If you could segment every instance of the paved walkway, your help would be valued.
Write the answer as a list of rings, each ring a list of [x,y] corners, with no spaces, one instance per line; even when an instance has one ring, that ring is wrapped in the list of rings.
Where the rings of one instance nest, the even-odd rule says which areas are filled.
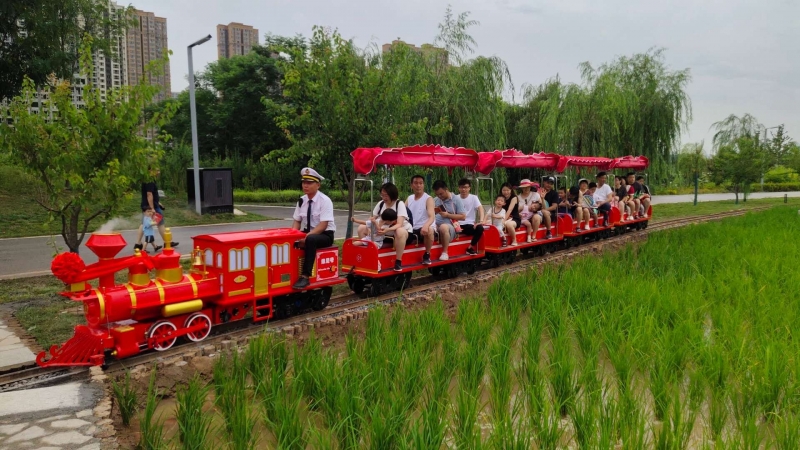
[[[50,274],[49,267],[54,251],[46,244],[50,237],[30,237],[28,238],[18,238],[0,239],[0,279],[19,278]],[[192,237],[200,234],[287,227],[291,226],[294,207],[254,205],[237,205],[237,208],[248,212],[279,219],[259,222],[175,227],[171,227],[174,241],[181,243],[178,250],[185,254],[189,252]],[[336,238],[340,239],[345,237],[348,219],[346,210],[335,210]],[[654,196],[654,204],[693,202],[693,195],[676,195],[674,196]],[[121,234],[130,245],[118,255],[123,256],[132,254],[137,232],[136,230],[124,230]],[[698,201],[715,201],[733,199],[734,194],[703,194],[698,197]],[[96,263],[97,257],[83,245],[79,253],[87,264]],[[784,193],[753,193],[749,198],[783,197]],[[800,197],[800,192],[789,192],[791,197]],[[58,243],[65,249],[64,241],[59,236]],[[83,242],[88,240],[88,233]],[[367,214],[361,213],[362,218]]]
[[[684,203],[692,203],[694,199],[694,194],[676,195],[654,196],[653,200],[653,204]],[[785,194],[791,197],[800,197],[800,192],[768,192],[752,193],[748,195],[748,199],[775,198],[783,198]],[[698,194],[698,202],[720,201],[727,200],[735,200],[735,194],[731,193],[719,193],[715,194]],[[744,196],[740,194],[739,198],[741,202]]]
[[[13,333],[1,319],[0,321],[0,372],[4,372],[19,367],[32,364],[35,360],[35,355],[25,344],[21,342],[20,338]],[[4,405],[0,403],[0,411]]]
[[[102,390],[97,383],[80,383],[76,382],[49,387],[0,393],[0,450],[27,449],[100,450],[99,431],[111,423],[108,419],[104,424],[92,413],[95,404],[102,394]]]

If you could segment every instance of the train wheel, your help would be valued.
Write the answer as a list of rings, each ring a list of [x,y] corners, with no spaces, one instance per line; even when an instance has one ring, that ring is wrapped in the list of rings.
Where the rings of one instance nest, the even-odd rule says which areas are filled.
[[[434,275],[432,276],[437,276],[441,275],[442,271],[442,267],[433,267],[428,269],[430,274]]]
[[[158,351],[163,351],[167,350],[173,346],[177,339],[175,335],[177,328],[171,321],[161,321],[152,325],[148,333],[148,337],[154,341],[152,348]]]
[[[470,261],[467,265],[466,274],[471,275],[475,273],[477,269],[478,263],[477,261]]]
[[[365,283],[363,277],[356,277],[352,275],[347,276],[348,285],[354,293],[359,294],[363,293],[365,287]]]
[[[212,326],[211,320],[207,315],[200,313],[196,313],[187,318],[184,324],[184,328],[187,328],[197,326],[202,326],[202,328],[196,331],[190,332],[186,334],[187,339],[193,342],[198,342],[204,340],[210,333]]]
[[[330,298],[332,294],[332,287],[325,287],[319,292],[317,292],[311,306],[314,311],[320,311],[326,308],[329,302]]]
[[[369,295],[372,297],[376,297],[381,295],[383,291],[383,287],[384,285],[383,280],[378,279],[374,279],[370,287]]]

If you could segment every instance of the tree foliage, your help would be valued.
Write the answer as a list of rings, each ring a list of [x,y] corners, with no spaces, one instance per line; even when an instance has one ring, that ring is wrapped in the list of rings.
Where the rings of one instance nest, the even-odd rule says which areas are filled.
[[[284,162],[305,161],[325,171],[336,185],[345,189],[350,187],[353,177],[351,164],[342,164],[354,148],[373,146],[392,146],[425,143],[464,146],[481,150],[499,148],[505,145],[505,131],[503,91],[510,86],[510,77],[504,62],[498,58],[478,57],[467,61],[466,54],[473,51],[475,43],[467,31],[474,23],[466,13],[455,15],[448,9],[437,40],[447,53],[429,46],[417,52],[406,45],[396,45],[386,53],[360,49],[334,31],[316,26],[306,48],[275,48],[288,57],[278,63],[284,72],[282,83],[286,104],[280,104],[269,98],[263,99],[267,109],[278,112],[278,123],[290,141],[289,148],[271,153],[269,158]]]
[[[703,150],[704,142],[692,143],[684,144],[678,154],[677,161],[677,168],[681,178],[686,181],[694,181],[695,176],[702,178],[708,172],[708,160]]]
[[[583,155],[616,156],[635,154],[647,156],[651,161],[651,176],[664,180],[668,172],[667,167],[677,147],[681,133],[691,120],[691,104],[686,88],[691,78],[689,69],[672,70],[667,66],[663,49],[654,49],[647,52],[617,59],[596,68],[587,62],[580,64],[582,84],[566,84],[556,77],[541,85],[523,87],[523,105],[506,112],[513,133],[508,140],[523,151],[541,151]]]
[[[764,161],[768,159],[769,155],[764,146],[760,145],[756,138],[745,136],[741,136],[736,141],[720,146],[712,161],[712,172],[715,182],[719,184],[726,181],[731,182],[737,192],[747,192],[749,185],[761,179]]]
[[[31,79],[36,86],[42,86],[53,73],[59,79],[71,79],[79,66],[79,51],[86,37],[91,37],[93,48],[112,55],[111,44],[118,32],[132,24],[131,8],[121,11],[116,17],[109,14],[109,3],[104,0],[3,0],[0,4],[0,99],[13,97],[20,92],[25,77]]]
[[[159,91],[160,87],[151,85],[144,81],[140,84],[107,91],[106,100],[102,100],[100,92],[90,82],[83,90],[85,106],[79,108],[72,103],[70,83],[63,81],[37,92],[33,80],[25,79],[22,91],[2,113],[11,117],[11,124],[0,125],[0,148],[7,154],[10,161],[41,180],[43,191],[38,193],[37,200],[50,214],[51,219],[61,221],[63,238],[71,251],[77,252],[91,221],[96,218],[113,216],[121,204],[120,200],[131,192],[131,188],[146,177],[149,164],[159,156],[159,148],[141,135],[142,130],[159,126],[171,116],[172,110],[166,109],[143,120],[143,109]],[[92,72],[92,53],[89,41],[84,44],[81,54],[81,69],[88,73]],[[151,64],[148,71],[158,70],[156,65],[166,63],[166,59]],[[38,112],[30,105],[38,105]]]

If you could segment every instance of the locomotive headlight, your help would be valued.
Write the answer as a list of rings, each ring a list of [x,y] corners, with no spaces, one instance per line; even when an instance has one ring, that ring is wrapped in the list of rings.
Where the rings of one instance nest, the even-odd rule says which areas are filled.
[[[84,314],[88,325],[92,326],[96,326],[101,323],[100,318],[100,302],[96,299],[92,299],[90,300],[85,300],[83,303]]]

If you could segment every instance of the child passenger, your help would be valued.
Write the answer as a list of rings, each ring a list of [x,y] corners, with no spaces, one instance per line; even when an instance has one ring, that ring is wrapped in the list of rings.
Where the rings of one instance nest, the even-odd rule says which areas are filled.
[[[505,222],[506,210],[503,208],[506,202],[506,198],[503,194],[498,194],[490,211],[490,214],[487,214],[485,220],[487,224],[489,223],[497,229],[502,238],[502,245],[503,247],[507,246],[507,240],[505,234]]]
[[[590,216],[594,221],[594,227],[598,226],[597,217],[597,211],[594,207],[594,202],[592,193],[589,190],[589,183],[587,179],[581,179],[579,182],[579,203],[584,209],[585,225],[584,230],[590,230]]]
[[[363,238],[361,243],[357,243],[357,245],[366,246],[366,242],[373,242],[380,248],[383,246],[385,238],[385,232],[397,223],[397,212],[392,209],[385,209],[381,214],[379,219],[369,219],[365,221],[354,218],[352,219],[354,223],[366,225],[369,227],[369,234]]]

